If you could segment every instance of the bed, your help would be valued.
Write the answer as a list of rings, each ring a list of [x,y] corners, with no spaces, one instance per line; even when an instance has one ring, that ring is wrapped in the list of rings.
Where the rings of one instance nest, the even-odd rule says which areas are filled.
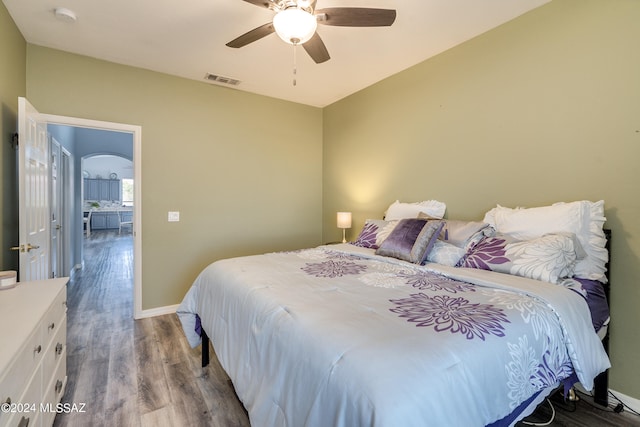
[[[594,389],[594,379],[611,367],[597,330],[606,331],[609,312],[594,300],[605,300],[597,284],[606,282],[601,243],[602,219],[594,229],[594,214],[580,220],[587,230],[575,230],[566,224],[550,233],[543,227],[533,239],[523,240],[497,217],[485,216],[483,221],[441,220],[443,212],[403,212],[397,219],[391,206],[384,220],[367,220],[356,242],[221,260],[206,267],[191,286],[177,311],[190,344],[195,347],[204,341],[203,358],[210,338],[219,361],[231,379],[253,426],[347,426],[512,425],[527,415],[554,390],[579,382],[588,390]],[[558,249],[564,261],[559,263],[557,254],[535,269],[512,254],[544,260],[540,247]],[[581,213],[599,212],[591,202],[576,202]],[[549,217],[532,211],[536,220],[549,221]],[[598,235],[596,252],[588,246],[595,242],[594,233]],[[526,216],[527,231],[532,220]],[[585,277],[575,277],[576,269]]]

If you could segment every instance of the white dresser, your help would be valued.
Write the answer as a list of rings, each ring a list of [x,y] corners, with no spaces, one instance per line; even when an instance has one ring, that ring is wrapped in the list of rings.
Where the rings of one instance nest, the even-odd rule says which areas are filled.
[[[0,291],[0,406],[0,427],[28,427],[52,426],[58,404],[63,395],[66,384],[66,292],[67,277],[47,280],[19,283],[15,288]]]

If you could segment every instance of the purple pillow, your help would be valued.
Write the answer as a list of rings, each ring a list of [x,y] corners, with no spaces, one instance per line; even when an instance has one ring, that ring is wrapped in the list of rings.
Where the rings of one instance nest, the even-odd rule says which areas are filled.
[[[388,236],[399,221],[391,221],[367,219],[363,228],[358,237],[352,244],[359,247],[377,249]]]
[[[444,221],[438,220],[414,219],[401,219],[393,230],[376,251],[377,255],[392,257],[418,264],[423,264],[436,241],[444,225]]]

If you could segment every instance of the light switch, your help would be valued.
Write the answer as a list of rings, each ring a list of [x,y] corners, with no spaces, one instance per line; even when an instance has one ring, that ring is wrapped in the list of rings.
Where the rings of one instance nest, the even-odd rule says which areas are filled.
[[[180,220],[180,212],[178,211],[169,211],[168,214],[168,221],[171,222],[179,222]]]

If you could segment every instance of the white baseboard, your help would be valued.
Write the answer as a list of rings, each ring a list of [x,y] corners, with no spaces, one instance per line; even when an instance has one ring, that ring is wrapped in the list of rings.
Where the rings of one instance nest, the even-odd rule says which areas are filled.
[[[609,389],[610,394],[611,393],[626,405],[633,410],[640,413],[640,400],[626,395],[620,392],[616,391],[612,389]],[[576,383],[575,386],[577,390],[585,394],[590,395],[591,393],[585,390],[580,383]],[[618,403],[609,395],[609,404],[614,406]]]
[[[611,389],[610,390],[611,394],[612,393],[619,399],[627,406],[633,410],[637,412],[640,412],[640,400],[637,399],[629,396],[624,395],[624,394]],[[610,403],[612,399],[610,396]]]
[[[69,274],[69,278],[70,280],[73,279],[76,274],[76,272],[83,268],[81,264],[75,264],[70,270]]]
[[[169,306],[159,307],[151,309],[143,310],[136,314],[135,319],[139,319],[152,317],[169,314],[175,313],[179,305],[179,304]]]

